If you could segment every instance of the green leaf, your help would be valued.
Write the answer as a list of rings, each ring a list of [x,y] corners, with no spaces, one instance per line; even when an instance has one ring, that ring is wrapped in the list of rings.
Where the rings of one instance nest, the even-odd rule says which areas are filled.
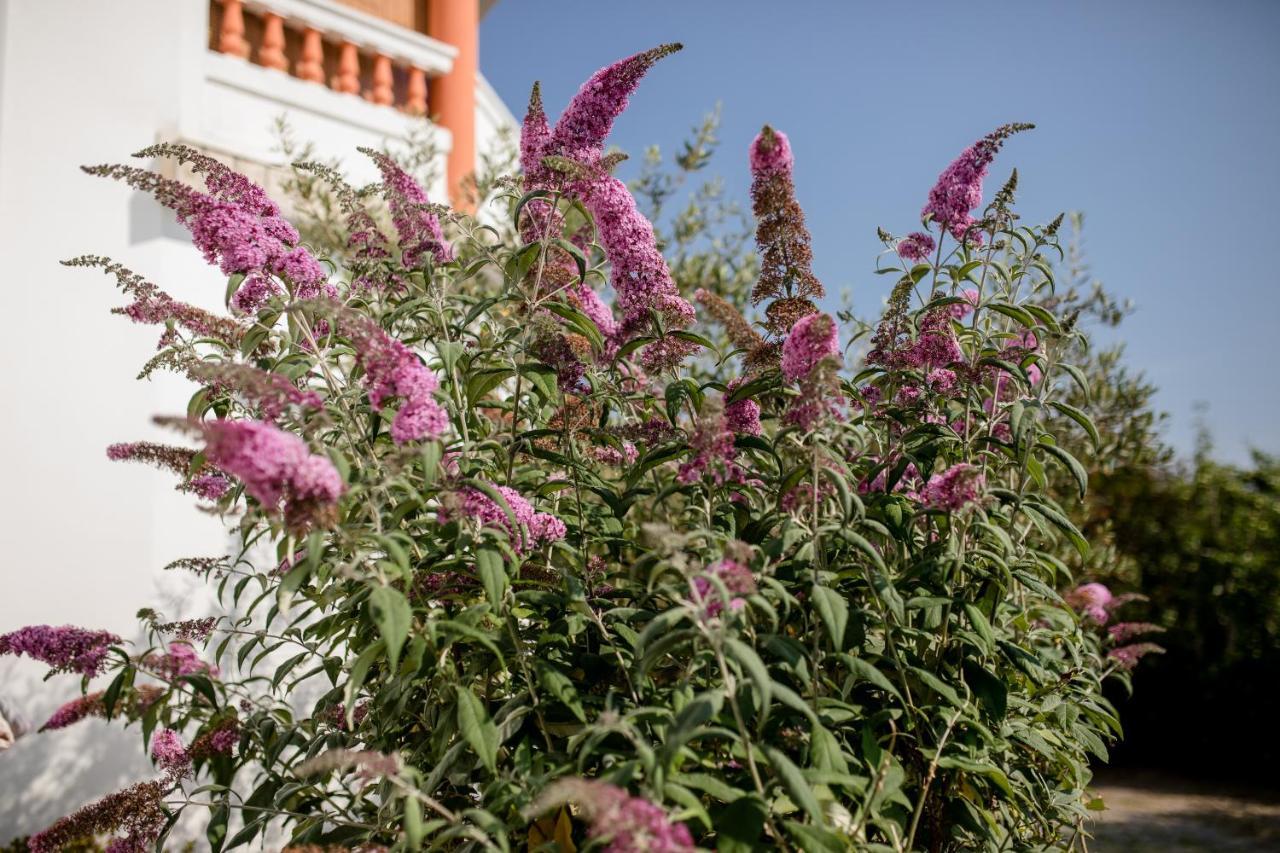
[[[1085,412],[1071,405],[1057,401],[1050,401],[1051,406],[1073,420],[1084,429],[1091,439],[1095,449],[1100,448],[1101,440],[1098,431],[1092,420]]]
[[[725,647],[731,657],[741,665],[748,676],[751,684],[759,694],[761,703],[760,718],[761,726],[767,720],[772,700],[773,687],[772,680],[763,661],[752,647],[734,637],[725,640]]]
[[[849,616],[848,603],[838,592],[828,587],[815,584],[812,589],[814,603],[822,620],[826,627],[834,648],[837,652],[843,651]]]
[[[1026,509],[1031,510],[1056,526],[1066,534],[1082,558],[1088,558],[1090,550],[1088,542],[1072,522],[1058,510],[1038,501],[1027,500],[1022,506]]]
[[[344,693],[344,701],[347,725],[349,729],[354,727],[355,699],[368,674],[369,670],[374,662],[385,650],[384,644],[381,640],[367,646],[356,659],[351,668],[347,684]]]
[[[229,815],[229,808],[224,800],[213,808],[207,828],[206,835],[213,853],[219,853],[222,849],[226,838]]]
[[[954,707],[961,707],[964,703],[953,687],[944,682],[934,673],[919,667],[908,667],[909,671],[927,686],[944,698],[950,704]]]
[[[838,740],[832,732],[820,724],[815,723],[812,727],[810,741],[810,764],[817,769],[836,771],[842,773],[849,773],[849,767]]]
[[[459,687],[457,691],[457,720],[459,728],[465,740],[477,754],[483,764],[491,773],[495,772],[499,741],[497,728],[489,717],[481,701],[468,689]]]
[[[534,662],[540,684],[545,690],[568,708],[580,722],[587,723],[585,711],[579,697],[573,681],[552,664],[538,660]]]
[[[820,826],[825,822],[821,807],[815,795],[812,787],[807,781],[798,767],[782,752],[768,745],[761,745],[770,764],[777,773],[792,800],[806,811],[814,823]]]
[[[852,671],[854,675],[876,686],[901,700],[902,696],[898,689],[893,684],[882,672],[866,659],[843,653],[839,658],[846,663]]]
[[[739,797],[718,815],[716,821],[718,853],[750,853],[759,849],[759,842],[768,813],[768,807],[754,794]]]
[[[412,611],[408,601],[400,591],[390,586],[375,587],[369,598],[370,615],[377,626],[385,644],[388,657],[393,669],[398,666],[400,652],[407,637],[412,624]]]
[[[992,310],[1009,317],[1015,320],[1024,326],[1028,327],[1032,327],[1036,326],[1035,318],[1021,307],[1016,306],[1003,302],[988,302],[986,306]]]
[[[488,599],[495,612],[501,612],[501,607],[508,584],[508,578],[505,567],[505,562],[499,552],[488,548],[481,548],[476,553],[476,566]]]
[[[1006,794],[1012,797],[1014,793],[1005,773],[989,763],[960,756],[943,756],[937,760],[937,765],[942,768],[957,769],[982,775],[989,779]]]
[[[1075,479],[1081,500],[1086,496],[1088,482],[1088,475],[1084,466],[1069,452],[1057,446],[1042,440],[1038,443],[1038,447],[1048,453],[1064,465]]]
[[[993,631],[989,622],[981,610],[971,603],[963,603],[963,609],[971,625],[983,640],[988,653],[993,652],[995,640]]]
[[[405,797],[404,806],[404,826],[408,850],[419,850],[425,834],[421,804],[415,794],[410,794]]]

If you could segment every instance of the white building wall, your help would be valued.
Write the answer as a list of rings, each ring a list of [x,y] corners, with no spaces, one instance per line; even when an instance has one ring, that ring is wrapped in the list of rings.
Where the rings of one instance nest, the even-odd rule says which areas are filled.
[[[273,162],[270,123],[285,112],[299,139],[314,141],[321,157],[340,156],[358,181],[373,177],[355,145],[378,146],[405,133],[412,120],[385,108],[207,51],[207,2],[196,0],[0,0],[0,383],[3,486],[0,490],[0,633],[28,624],[76,624],[135,637],[137,608],[156,604],[171,617],[202,615],[199,593],[180,577],[161,577],[160,568],[176,557],[221,554],[228,540],[220,522],[196,509],[192,498],[173,491],[174,477],[143,466],[108,462],[104,448],[115,441],[176,439],[150,425],[152,414],[184,412],[191,385],[164,373],[141,383],[132,378],[153,352],[160,331],[108,313],[124,302],[111,279],[95,270],[64,268],[57,262],[84,253],[109,255],[161,286],[177,299],[220,310],[226,279],[203,262],[169,212],[120,184],[80,173],[79,164],[128,161],[131,152],[161,139],[180,139],[225,154]],[[137,731],[88,721],[63,732],[28,735],[0,756],[0,842],[41,828],[79,805],[152,773],[137,740]],[[36,725],[79,690],[73,676],[41,681],[43,667],[0,657],[0,694]],[[478,141],[483,147],[510,114],[493,95],[478,108]],[[439,148],[448,151],[448,134],[440,132]],[[429,189],[442,199],[443,183]]]

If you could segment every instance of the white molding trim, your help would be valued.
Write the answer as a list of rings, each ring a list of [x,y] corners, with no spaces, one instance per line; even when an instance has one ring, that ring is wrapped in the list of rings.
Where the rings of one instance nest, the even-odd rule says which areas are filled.
[[[278,14],[296,27],[315,29],[335,40],[344,40],[410,64],[427,72],[430,77],[449,72],[458,51],[456,47],[401,26],[330,0],[246,0],[245,6],[255,12]]]
[[[494,125],[500,127],[507,126],[518,132],[521,123],[483,75],[477,75],[476,94],[477,107],[489,115]]]
[[[208,51],[205,60],[204,84],[242,91],[246,96],[278,103],[282,112],[293,109],[322,116],[385,138],[404,139],[415,125],[420,125],[425,119],[408,115],[386,106],[373,104],[356,95],[336,92],[320,84],[301,80],[275,70],[255,65],[242,59]],[[186,121],[177,131],[184,139],[268,164],[283,165],[280,153],[270,150],[247,150],[242,138],[222,134],[200,121],[196,113],[197,126],[189,126]],[[452,135],[445,127],[430,124],[440,152],[447,154],[452,147]]]

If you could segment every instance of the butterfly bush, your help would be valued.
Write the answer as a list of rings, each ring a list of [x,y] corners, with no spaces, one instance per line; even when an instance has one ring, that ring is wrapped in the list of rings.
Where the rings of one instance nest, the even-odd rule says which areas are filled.
[[[535,86],[520,142],[521,174],[506,177],[486,206],[487,224],[430,201],[416,176],[385,153],[371,152],[383,181],[359,192],[328,167],[298,164],[331,189],[340,238],[312,248],[259,187],[194,149],[164,145],[140,153],[189,164],[203,188],[125,165],[90,169],[151,193],[190,229],[194,247],[228,276],[225,313],[192,308],[110,260],[88,254],[70,263],[105,270],[123,291],[128,319],[165,328],[149,372],[169,370],[194,383],[186,411],[156,413],[175,443],[118,442],[108,457],[158,466],[225,519],[237,545],[226,554],[177,556],[169,566],[209,582],[217,605],[179,622],[145,609],[139,645],[90,628],[33,626],[0,633],[0,650],[80,677],[80,692],[44,724],[51,731],[94,717],[141,728],[155,772],[57,822],[30,840],[31,850],[55,850],[94,835],[118,850],[163,849],[180,817],[203,810],[209,847],[404,850],[1024,850],[1084,846],[1091,768],[1121,730],[1101,687],[1154,650],[1147,624],[1114,620],[1127,597],[1102,586],[1071,508],[1089,484],[1079,451],[1098,431],[1067,394],[1084,376],[1068,359],[1085,337],[1055,290],[1059,223],[1022,225],[1014,212],[1015,177],[985,203],[982,184],[1006,138],[1026,125],[1005,125],[964,151],[929,190],[922,223],[882,232],[890,291],[882,316],[868,325],[826,310],[795,180],[807,143],[772,127],[736,144],[736,168],[749,174],[759,266],[751,288],[672,271],[658,233],[606,149],[613,122],[674,44],[631,56],[595,73],[551,123]]]

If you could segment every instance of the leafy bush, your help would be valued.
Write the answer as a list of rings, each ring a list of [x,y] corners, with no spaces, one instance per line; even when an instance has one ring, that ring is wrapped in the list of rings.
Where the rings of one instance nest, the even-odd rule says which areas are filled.
[[[1258,453],[1248,469],[1213,462],[1205,445],[1190,466],[1123,467],[1099,478],[1090,523],[1110,528],[1125,559],[1114,579],[1120,585],[1141,591],[1148,599],[1141,616],[1166,630],[1160,641],[1170,652],[1138,675],[1134,696],[1119,695],[1131,735],[1118,759],[1148,767],[1159,766],[1219,779],[1248,780],[1274,787],[1273,763],[1280,758],[1270,733],[1279,710],[1271,678],[1280,662],[1280,461]]]
[[[58,711],[48,729],[96,714],[140,725],[161,773],[58,822],[29,843],[41,851],[87,836],[115,834],[117,850],[161,842],[182,811],[208,809],[208,842],[217,851],[285,832],[293,848],[690,850],[1017,849],[1077,846],[1088,806],[1089,763],[1120,731],[1100,684],[1142,649],[1117,650],[1100,628],[1116,603],[1085,586],[1062,598],[1090,549],[1052,493],[1058,475],[1083,493],[1087,477],[1067,443],[1100,436],[1068,395],[1087,378],[1066,359],[1083,335],[1054,292],[1059,224],[1021,226],[1013,210],[1016,173],[982,210],[982,180],[1004,139],[1028,126],[1006,125],[963,151],[929,195],[922,232],[885,239],[893,293],[860,358],[852,335],[823,313],[786,135],[766,127],[749,149],[760,265],[746,310],[743,264],[721,264],[686,231],[678,285],[604,141],[641,77],[672,45],[598,71],[551,126],[535,89],[521,142],[522,178],[505,181],[495,203],[509,228],[432,205],[406,170],[372,151],[384,179],[373,191],[351,188],[327,165],[299,165],[344,219],[339,250],[318,258],[256,185],[183,146],[156,146],[140,156],[178,158],[204,179],[204,191],[125,165],[89,169],[151,192],[176,213],[206,257],[229,275],[226,316],[177,302],[140,277],[98,256],[71,262],[106,269],[133,301],[121,313],[164,329],[152,369],[178,370],[199,385],[184,416],[160,419],[197,445],[116,444],[112,457],[157,463],[236,526],[238,554],[176,561],[211,582],[223,609],[204,619],[175,622],[142,610],[153,646],[132,651],[106,633],[39,625],[0,636],[0,653],[26,654],[83,677],[86,695]],[[715,285],[693,294],[716,329],[696,330],[688,279]],[[113,674],[107,687],[89,693],[91,677]]]

